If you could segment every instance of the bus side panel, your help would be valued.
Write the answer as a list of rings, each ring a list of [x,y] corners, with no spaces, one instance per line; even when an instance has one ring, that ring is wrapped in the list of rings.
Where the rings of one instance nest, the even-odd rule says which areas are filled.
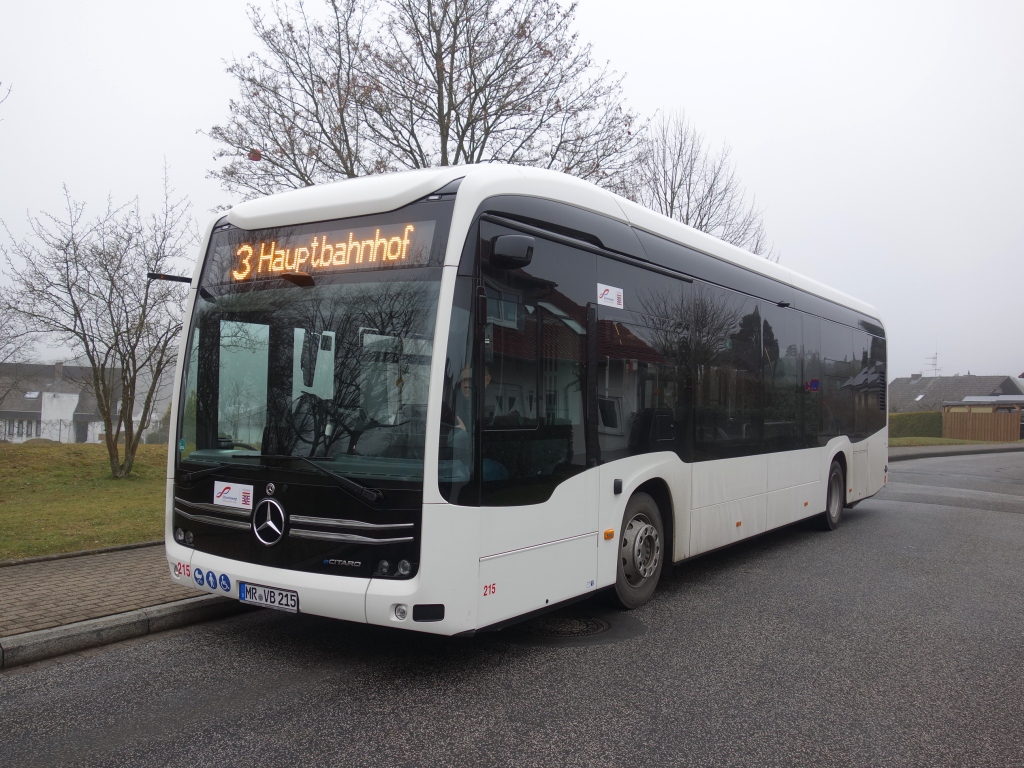
[[[474,550],[484,557],[565,539],[597,530],[597,507],[594,496],[598,479],[598,471],[591,469],[568,478],[555,487],[550,498],[545,501],[527,505],[481,508],[478,546]]]
[[[482,627],[552,605],[595,589],[594,577],[585,578],[581,574],[593,572],[598,535],[594,532],[521,550],[483,558],[480,563],[480,585],[477,596],[479,606],[478,623]]]
[[[767,490],[771,492],[806,484],[819,482],[822,478],[820,472],[820,448],[809,448],[768,454],[768,485]]]
[[[887,481],[888,448],[889,444],[887,427],[869,438],[869,457],[870,469],[869,492],[873,494],[881,490],[885,485]]]
[[[693,464],[692,477],[692,508],[697,509],[766,493],[768,489],[768,454],[761,454],[744,457],[704,461]]]
[[[814,482],[770,492],[767,499],[767,530],[789,524],[817,513],[817,501],[822,493],[822,483]],[[816,460],[813,465],[817,468]]]
[[[695,554],[712,550],[764,532],[766,519],[767,493],[693,510],[691,518],[691,540]]]
[[[768,490],[766,530],[788,524],[818,512],[817,501],[821,493],[821,448],[813,448],[768,454]]]
[[[766,531],[767,518],[768,455],[761,455],[705,461],[693,464],[691,530],[691,554],[698,554]]]

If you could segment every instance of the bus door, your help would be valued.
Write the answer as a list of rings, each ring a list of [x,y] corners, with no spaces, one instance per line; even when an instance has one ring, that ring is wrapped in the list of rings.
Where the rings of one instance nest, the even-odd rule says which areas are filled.
[[[593,315],[595,260],[594,255],[532,234],[532,258],[527,266],[512,269],[496,267],[489,259],[490,248],[501,235],[523,236],[522,232],[481,221],[481,260],[477,305],[479,342],[472,376],[478,421],[481,535],[478,626],[484,626],[565,600],[594,587],[597,567],[597,460],[588,449],[588,408],[587,386],[588,315]]]

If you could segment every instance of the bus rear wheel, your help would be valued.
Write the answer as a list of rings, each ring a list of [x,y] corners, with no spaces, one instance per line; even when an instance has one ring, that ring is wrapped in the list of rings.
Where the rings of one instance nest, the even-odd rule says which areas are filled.
[[[653,594],[661,574],[664,560],[664,530],[659,509],[653,498],[645,493],[635,493],[626,506],[619,538],[616,581],[612,595],[614,603],[627,610],[638,608],[648,602]]]
[[[821,528],[825,530],[835,530],[841,522],[843,508],[845,504],[845,478],[839,462],[833,461],[830,467],[827,486],[826,509],[820,517]]]

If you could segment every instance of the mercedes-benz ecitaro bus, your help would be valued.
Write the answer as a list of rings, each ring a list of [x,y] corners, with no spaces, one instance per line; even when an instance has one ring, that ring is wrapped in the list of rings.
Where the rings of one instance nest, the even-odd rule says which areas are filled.
[[[845,507],[877,492],[887,480],[886,333],[873,307],[565,174],[520,167],[484,164],[365,177],[281,194],[237,205],[207,229],[189,295],[176,375],[167,487],[166,550],[173,579],[196,589],[275,609],[448,635],[491,629],[601,590],[627,609],[646,603],[667,566],[804,518],[835,529]]]

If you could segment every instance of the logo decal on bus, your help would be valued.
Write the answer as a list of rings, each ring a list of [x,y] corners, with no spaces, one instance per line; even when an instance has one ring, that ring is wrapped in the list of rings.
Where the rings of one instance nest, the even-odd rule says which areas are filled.
[[[214,485],[213,503],[216,505],[248,510],[252,510],[253,485],[240,485],[236,483],[228,483],[216,481]]]
[[[620,309],[624,309],[624,304],[623,289],[598,283],[597,286],[597,304],[604,306],[608,306]]]

